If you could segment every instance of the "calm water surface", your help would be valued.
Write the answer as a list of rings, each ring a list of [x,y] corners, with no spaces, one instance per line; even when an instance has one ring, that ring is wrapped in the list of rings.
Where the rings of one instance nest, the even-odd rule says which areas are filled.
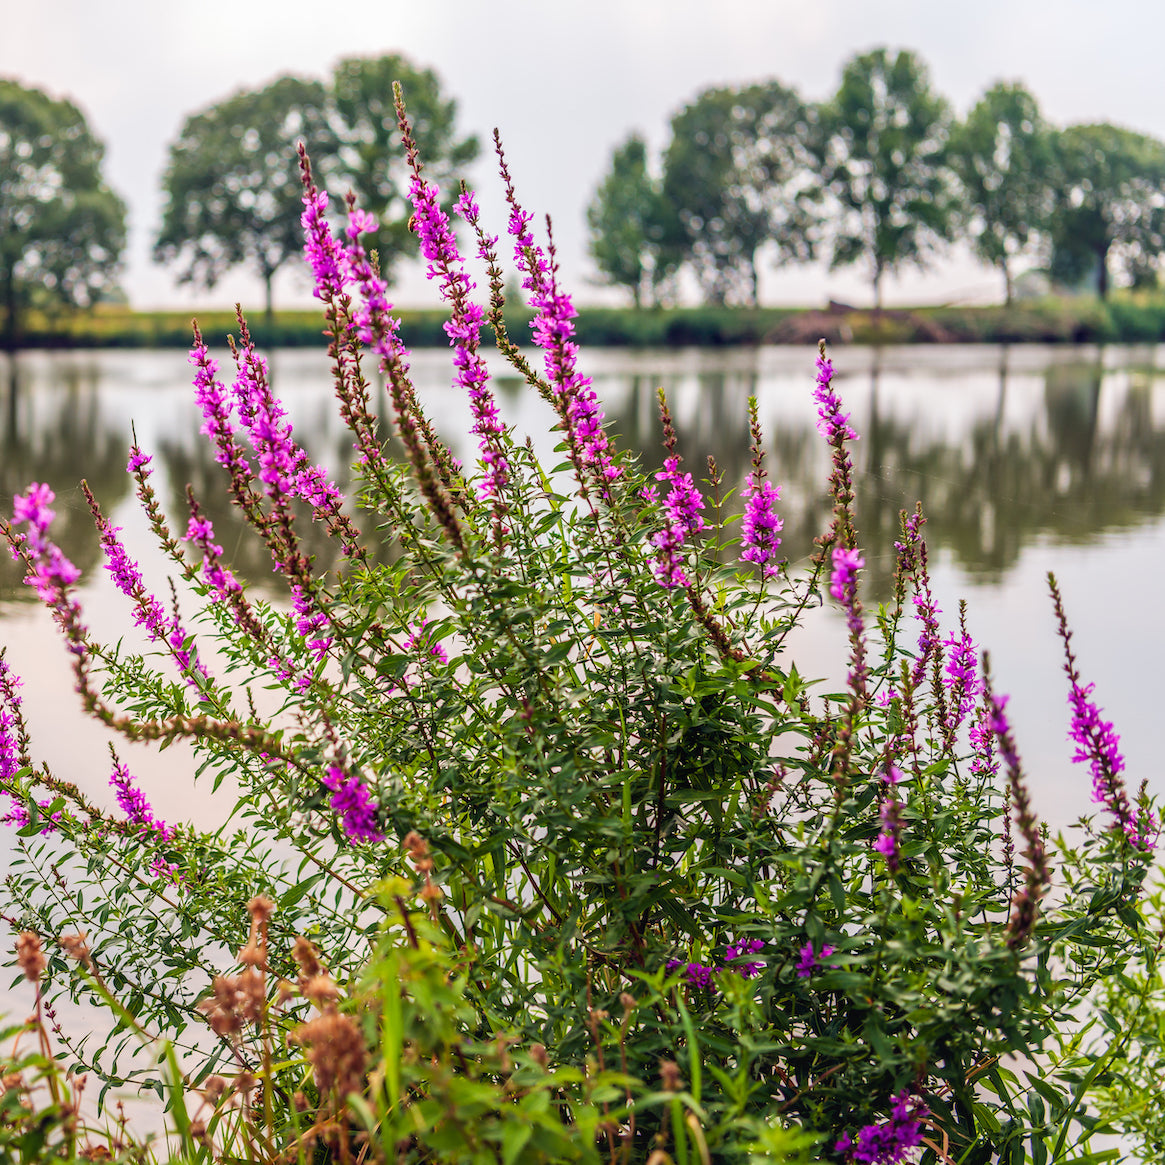
[[[939,347],[874,350],[851,348],[834,352],[838,387],[857,427],[858,521],[872,596],[888,595],[899,509],[923,501],[939,603],[950,617],[967,597],[972,631],[991,651],[999,689],[1010,693],[1019,738],[1043,816],[1061,826],[1089,809],[1087,774],[1069,763],[1063,682],[1044,575],[1050,568],[1060,577],[1085,677],[1122,735],[1131,779],[1165,790],[1153,762],[1157,661],[1165,636],[1157,581],[1165,564],[1165,353],[1153,348]],[[205,499],[229,558],[259,588],[274,586],[267,561],[222,501],[221,474],[201,436],[185,355],[179,352],[25,353],[0,374],[0,508],[32,480],[49,481],[59,494],[57,534],[67,554],[84,571],[80,592],[90,624],[111,639],[125,633],[126,607],[100,567],[98,543],[77,483],[86,478],[158,586],[164,588],[165,565],[152,550],[123,468],[132,430],[154,459],[159,490],[176,516],[187,481]],[[688,466],[702,476],[705,454],[713,454],[729,485],[740,484],[748,468],[747,397],[758,396],[775,480],[781,484],[785,547],[793,560],[804,556],[828,519],[826,451],[814,428],[813,350],[771,348],[727,351],[591,352],[587,362],[616,434],[652,462],[660,462],[654,389],[667,388]],[[101,795],[107,774],[99,730],[74,714],[66,661],[47,618],[7,557],[0,555],[0,640],[26,683],[26,705],[40,752],[58,773]],[[325,354],[289,349],[271,355],[272,375],[302,442],[345,483],[350,444],[331,400]],[[451,384],[447,354],[421,351],[412,361],[419,394],[459,455],[472,461],[466,408]],[[154,758],[141,748],[134,757],[149,796],[165,814],[213,821],[217,807],[191,789],[178,752]],[[794,648],[801,673],[837,679],[844,674],[844,631],[835,611],[815,611]],[[552,457],[551,415],[541,400],[513,377],[499,376],[499,395],[506,420]]]
[[[1053,569],[1061,581],[1083,672],[1120,733],[1133,786],[1145,777],[1159,795],[1165,786],[1155,762],[1159,663],[1165,636],[1159,580],[1165,567],[1165,352],[1155,349],[1002,349],[978,346],[836,351],[837,384],[862,438],[856,445],[859,529],[866,553],[868,594],[887,596],[899,510],[923,501],[938,601],[950,617],[965,596],[972,633],[990,649],[998,689],[1012,694],[1011,711],[1039,813],[1056,828],[1090,810],[1088,774],[1070,763],[1065,686],[1045,578]],[[114,640],[128,627],[127,607],[100,567],[98,542],[77,484],[86,478],[157,588],[164,590],[166,563],[152,549],[123,471],[132,429],[154,459],[155,481],[172,514],[180,515],[186,482],[205,500],[231,563],[261,589],[273,586],[269,565],[222,502],[221,474],[201,436],[185,356],[170,352],[23,354],[14,368],[0,365],[0,510],[32,480],[49,481],[58,493],[56,537],[84,575],[78,592],[95,633]],[[654,389],[667,388],[687,465],[699,475],[710,452],[731,486],[740,485],[748,468],[747,397],[758,396],[791,559],[803,558],[828,519],[826,451],[814,427],[813,350],[773,349],[590,354],[586,362],[616,433],[653,463],[660,463]],[[25,704],[39,758],[97,798],[111,802],[104,734],[77,714],[66,657],[47,618],[5,554],[0,556],[0,644],[25,682]],[[325,355],[295,350],[271,355],[272,375],[302,442],[344,485],[351,446],[331,400]],[[223,819],[229,800],[192,788],[190,756],[177,747],[158,754],[123,744],[122,751],[161,816],[211,825]],[[456,452],[472,461],[465,402],[451,386],[447,354],[422,351],[412,361],[419,393]],[[801,672],[842,682],[846,650],[844,624],[833,609],[814,610],[791,648]],[[552,458],[551,414],[516,378],[501,376],[498,393],[505,418]],[[94,1021],[81,1012],[64,1017],[75,1034]]]

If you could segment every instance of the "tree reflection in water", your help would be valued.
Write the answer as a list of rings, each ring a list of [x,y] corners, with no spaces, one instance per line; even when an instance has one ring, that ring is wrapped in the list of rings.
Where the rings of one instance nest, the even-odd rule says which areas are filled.
[[[980,582],[998,582],[1014,566],[1023,548],[1039,538],[1080,545],[1157,518],[1165,507],[1165,374],[1156,369],[1152,350],[928,349],[835,352],[839,389],[862,437],[855,445],[859,526],[872,598],[888,596],[899,510],[921,500],[928,515],[927,540]],[[182,353],[24,354],[5,366],[0,421],[0,507],[10,514],[12,497],[33,480],[48,481],[59,494],[57,535],[65,552],[89,577],[99,564],[97,540],[76,483],[86,477],[108,513],[127,496],[128,423],[104,404],[126,370],[150,367],[136,382],[160,387],[135,393],[127,407],[155,436],[152,451],[167,484],[165,499],[176,530],[185,528],[184,486],[189,481],[206,508],[233,568],[262,588],[272,579],[262,544],[247,534],[226,499],[223,473],[201,436]],[[808,553],[828,519],[826,451],[813,426],[813,352],[768,349],[757,351],[593,354],[596,386],[621,445],[641,449],[649,466],[663,464],[654,391],[667,388],[688,470],[703,478],[710,452],[724,476],[724,490],[738,493],[750,465],[746,397],[758,395],[772,478],[782,488],[783,547],[794,561]],[[287,357],[287,377],[276,353],[275,378],[295,396],[296,430],[312,457],[332,467],[338,486],[350,489],[351,441],[335,416],[322,363],[316,391],[312,365]],[[472,461],[468,416],[450,394],[447,361],[422,358],[417,366],[419,394],[457,455]],[[335,566],[333,548],[320,527],[304,519],[298,527],[319,571]],[[522,386],[510,376],[497,384],[503,415],[529,420]],[[0,600],[32,598],[15,563],[1,556]],[[362,517],[370,533],[377,519]]]

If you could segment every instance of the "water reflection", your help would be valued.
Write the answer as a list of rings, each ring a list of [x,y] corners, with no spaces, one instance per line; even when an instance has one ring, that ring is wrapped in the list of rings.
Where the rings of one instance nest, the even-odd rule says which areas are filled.
[[[840,350],[837,383],[862,438],[855,446],[859,526],[873,595],[888,594],[898,510],[921,500],[932,518],[927,537],[978,582],[998,582],[1014,567],[1023,548],[1040,538],[1079,545],[1157,517],[1165,510],[1165,373],[1157,368],[1154,350],[944,349]],[[10,513],[11,498],[31,480],[49,480],[61,497],[57,533],[67,554],[90,576],[98,560],[98,545],[76,486],[86,476],[110,514],[130,493],[124,467],[131,420],[155,458],[159,484],[176,525],[184,525],[184,488],[188,481],[204,501],[234,567],[260,586],[271,582],[270,561],[226,503],[222,472],[198,430],[187,365],[181,353],[24,354],[7,364],[0,424],[0,506]],[[666,387],[688,468],[703,478],[706,454],[713,454],[727,490],[738,489],[749,469],[748,395],[758,396],[773,478],[781,484],[785,548],[792,559],[805,555],[829,518],[827,451],[814,429],[811,351],[768,349],[757,352],[593,354],[594,381],[622,444],[641,449],[650,467],[662,464],[655,391]],[[335,413],[323,354],[275,353],[272,366],[301,441],[345,489],[350,484],[351,442]],[[464,401],[450,388],[447,355],[420,353],[414,361],[419,393],[459,456],[473,458]],[[547,456],[554,446],[545,409],[511,376],[497,380],[503,414]],[[320,570],[333,564],[334,551],[322,529],[304,521],[302,535]],[[15,564],[0,555],[0,600],[29,598]]]
[[[33,481],[49,482],[58,493],[57,520],[53,530],[72,561],[87,574],[99,561],[99,542],[78,484],[81,478],[87,478],[95,493],[112,506],[129,490],[124,470],[126,456],[124,439],[110,429],[102,412],[102,369],[100,361],[65,363],[48,388],[26,372],[21,358],[8,357],[4,371],[4,404],[0,424],[0,509],[6,516],[12,513],[12,498]],[[36,600],[31,590],[21,585],[22,569],[7,553],[0,553],[0,599]]]
[[[1041,537],[1068,543],[1091,543],[1111,530],[1134,527],[1165,512],[1165,375],[1156,368],[1153,351],[1046,353],[1042,366],[1029,353],[991,352],[970,366],[944,372],[930,349],[931,367],[913,368],[902,352],[868,353],[865,369],[840,373],[838,383],[862,439],[854,445],[860,538],[866,552],[869,585],[879,598],[889,594],[899,510],[920,501],[932,519],[926,534],[933,548],[949,548],[959,566],[979,582],[999,582],[1016,563],[1023,548]],[[783,543],[792,558],[806,554],[828,521],[830,505],[821,490],[829,470],[824,448],[813,427],[804,373],[795,387],[801,402],[789,402],[789,385],[752,367],[730,372],[715,369],[658,376],[674,402],[678,431],[688,467],[700,477],[704,452],[712,453],[729,486],[741,484],[750,467],[745,401],[758,394],[770,452],[770,473],[782,486]],[[663,463],[654,408],[655,381],[638,373],[628,378],[627,403],[615,421],[628,443],[643,448],[649,465]],[[836,359],[843,370],[851,357],[846,351]]]

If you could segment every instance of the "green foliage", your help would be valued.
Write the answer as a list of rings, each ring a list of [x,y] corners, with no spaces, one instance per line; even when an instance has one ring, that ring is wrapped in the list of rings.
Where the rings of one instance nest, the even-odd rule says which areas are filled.
[[[243,91],[187,118],[171,148],[163,183],[165,202],[162,224],[154,248],[155,259],[175,267],[179,281],[213,289],[227,272],[242,265],[250,266],[265,284],[268,321],[272,312],[271,283],[277,271],[302,251],[302,236],[298,223],[301,189],[296,143],[303,141],[312,153],[324,159],[334,152],[334,140],[327,116],[325,88],[318,82],[284,75],[259,90]]]
[[[822,111],[821,160],[823,181],[841,209],[833,236],[831,263],[835,268],[862,261],[869,269],[876,305],[880,305],[882,276],[907,264],[924,265],[934,248],[952,237],[956,199],[947,162],[951,117],[946,101],[932,90],[925,65],[910,51],[891,52],[882,48],[853,58],[845,65],[838,93]]]
[[[87,306],[114,288],[126,236],[124,203],[106,186],[102,174],[104,147],[92,133],[81,110],[69,100],[52,98],[43,92],[0,77],[0,308],[5,316],[4,348],[16,348],[23,315],[31,306],[50,311],[61,304]]]
[[[1005,303],[1012,303],[1012,263],[1049,227],[1053,195],[1054,169],[1053,138],[1034,97],[1018,83],[1000,83],[989,89],[952,133],[950,155],[971,220],[970,227],[974,250],[984,261],[999,268],[1005,279]]]
[[[805,170],[809,157],[806,147],[810,132],[811,111],[793,91],[774,81],[738,88],[706,89],[672,119],[670,143],[665,154],[663,196],[683,229],[683,258],[691,263],[708,300],[714,304],[736,302],[757,305],[759,251],[768,245],[778,261],[805,261],[813,256],[811,205],[817,191]]]
[[[1092,279],[1101,299],[1107,298],[1114,265],[1126,272],[1134,285],[1153,285],[1165,243],[1165,145],[1157,139],[1109,124],[1075,125],[1060,132],[1055,139],[1058,163],[1052,274],[1070,284]]]
[[[1106,1129],[1092,1103],[1122,1051],[1078,1065],[1094,989],[1146,954],[1139,894],[1151,858],[1119,823],[1088,821],[1048,862],[1000,702],[980,687],[975,648],[928,626],[920,644],[909,612],[932,601],[917,519],[904,518],[892,602],[867,612],[858,595],[852,467],[823,349],[817,393],[833,456],[834,518],[804,570],[731,561],[739,536],[725,499],[738,483],[713,480],[704,533],[680,505],[689,493],[665,400],[660,409],[670,465],[657,476],[620,451],[606,474],[583,455],[585,399],[563,386],[564,339],[548,353],[549,384],[505,338],[497,274],[491,273],[496,339],[519,377],[558,408],[561,464],[543,466],[520,434],[498,435],[507,481],[497,498],[482,497],[473,469],[456,466],[393,351],[383,362],[406,462],[388,460],[369,411],[356,303],[341,294],[325,303],[336,393],[361,455],[356,502],[376,534],[362,537],[347,513],[314,499],[311,518],[343,547],[332,570],[310,560],[287,483],[317,479],[276,418],[261,360],[239,335],[249,447],[218,437],[225,487],[288,591],[279,605],[227,587],[210,535],[192,559],[164,522],[148,469],[135,457],[134,480],[152,532],[200,607],[195,631],[103,646],[87,635],[67,584],[48,594],[68,641],[82,704],[132,741],[191,744],[201,782],[237,788],[233,819],[217,831],[120,820],[35,761],[9,688],[0,729],[6,788],[26,815],[3,892],[5,917],[49,946],[42,990],[110,1001],[115,1031],[100,1047],[68,1046],[68,1057],[112,1087],[137,1082],[167,1092],[156,1061],[172,1057],[214,1113],[187,1113],[172,1069],[172,1117],[188,1158],[246,1160],[564,1161],[654,1165],[848,1158],[844,1143],[903,1124],[926,1163],[1085,1159]],[[827,593],[849,626],[849,679],[842,690],[819,692],[788,652],[789,633]],[[52,554],[5,523],[5,535],[44,584]],[[572,318],[556,295],[541,331]],[[755,429],[751,515],[764,453]],[[181,526],[208,513],[191,491]],[[212,369],[196,347],[204,406]],[[82,930],[92,953],[79,957],[66,935]]]
[[[587,209],[587,220],[590,231],[589,251],[607,282],[630,290],[636,308],[642,307],[646,291],[650,306],[655,304],[662,284],[674,270],[674,245],[668,246],[668,239],[675,239],[678,223],[670,222],[671,203],[663,197],[660,182],[649,173],[646,144],[640,136],[632,135],[613,151],[609,173],[605,176]],[[673,261],[666,259],[670,251]]]

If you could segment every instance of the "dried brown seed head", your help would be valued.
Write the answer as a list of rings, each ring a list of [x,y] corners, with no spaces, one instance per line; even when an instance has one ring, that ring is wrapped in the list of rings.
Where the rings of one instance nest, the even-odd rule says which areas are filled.
[[[47,965],[47,961],[42,950],[41,940],[35,933],[27,931],[19,935],[16,942],[16,959],[26,979],[30,982],[38,983]]]
[[[662,1090],[668,1092],[679,1092],[683,1086],[683,1080],[679,1067],[674,1061],[666,1060],[660,1060],[659,1066]]]
[[[323,969],[319,959],[319,953],[316,947],[308,940],[302,937],[297,937],[292,947],[292,956],[300,969],[302,979],[308,979],[320,975]]]
[[[77,932],[79,933],[60,936],[59,943],[68,956],[85,965],[90,964],[90,951],[86,941],[87,936],[85,932]]]

